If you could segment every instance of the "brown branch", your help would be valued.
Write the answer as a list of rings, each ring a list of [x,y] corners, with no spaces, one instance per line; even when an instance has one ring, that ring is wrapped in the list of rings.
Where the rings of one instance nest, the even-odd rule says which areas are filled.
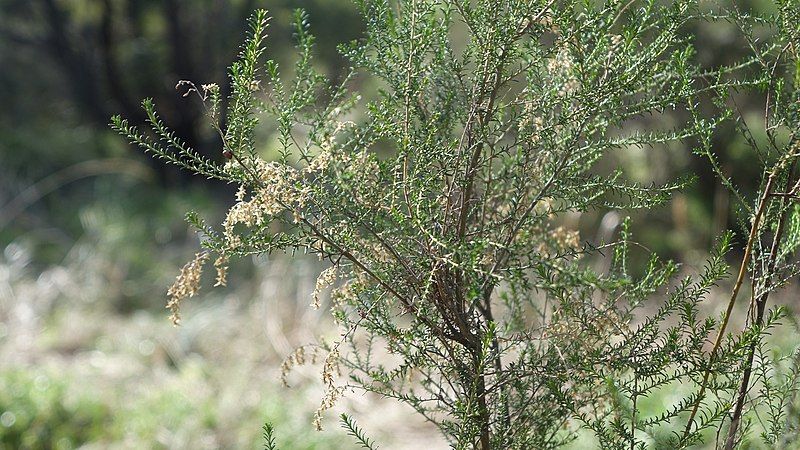
[[[777,264],[779,247],[784,230],[788,212],[785,208],[785,198],[781,198],[781,213],[769,252],[766,270],[762,275],[765,279],[762,292],[751,299],[751,308],[755,307],[755,315],[754,326],[759,327],[763,324],[766,305],[770,293],[769,282]],[[743,375],[739,390],[724,449],[733,450],[736,443],[736,435],[741,420],[743,408],[748,390],[752,371],[752,366],[757,342],[755,339],[750,345]],[[787,182],[787,191],[791,188],[794,160],[788,169]]]
[[[718,333],[710,353],[708,365],[704,372],[699,391],[685,428],[682,439],[687,439],[690,433],[700,404],[704,397],[707,384],[727,327],[735,303],[747,272],[748,266],[763,214],[769,201],[774,182],[783,166],[779,163],[770,174],[759,199],[758,208],[752,222],[751,229],[745,247],[745,251],[731,295]]]

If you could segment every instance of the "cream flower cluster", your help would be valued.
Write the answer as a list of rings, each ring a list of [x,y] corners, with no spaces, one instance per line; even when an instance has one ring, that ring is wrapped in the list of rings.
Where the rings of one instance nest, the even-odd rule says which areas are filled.
[[[166,307],[171,310],[171,319],[174,325],[180,324],[180,309],[181,303],[184,299],[192,297],[199,291],[203,266],[208,260],[209,254],[206,252],[196,254],[193,260],[184,265],[172,286],[168,290],[169,300]]]
[[[578,80],[574,75],[572,70],[574,63],[572,57],[567,48],[562,48],[554,57],[548,60],[547,65],[548,72],[563,80],[563,84],[559,91],[559,95],[563,97],[575,93],[581,85]]]
[[[319,309],[321,302],[321,294],[323,290],[333,285],[337,278],[338,274],[338,270],[337,266],[332,266],[322,271],[318,278],[317,277],[315,288],[312,295],[313,300],[311,305],[315,309]]]
[[[272,217],[284,211],[301,207],[305,204],[309,194],[309,189],[297,187],[299,176],[297,170],[290,166],[275,162],[266,162],[257,158],[254,165],[254,170],[258,177],[258,186],[249,198],[245,187],[241,186],[237,194],[237,203],[229,210],[223,223],[224,233],[230,247],[235,248],[241,243],[241,239],[234,231],[236,224],[242,224],[248,227],[256,227],[261,226],[270,221]]]

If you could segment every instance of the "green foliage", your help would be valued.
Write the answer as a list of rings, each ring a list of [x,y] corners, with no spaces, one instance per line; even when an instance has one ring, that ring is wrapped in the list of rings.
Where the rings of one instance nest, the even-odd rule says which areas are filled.
[[[218,231],[192,216],[223,280],[228,257],[284,251],[313,253],[332,265],[319,276],[313,305],[320,307],[319,291],[333,285],[331,310],[342,331],[340,340],[318,345],[326,354],[322,377],[327,388],[315,421],[347,390],[365,390],[406,403],[439,428],[454,448],[555,449],[576,439],[576,429],[591,430],[602,448],[685,448],[703,442],[716,430],[726,430],[725,446],[732,448],[751,427],[738,427],[744,413],[766,405],[778,418],[789,403],[774,394],[774,381],[754,355],[782,314],[765,314],[766,296],[798,272],[791,262],[795,230],[785,224],[800,187],[793,169],[799,155],[797,90],[779,70],[791,70],[796,60],[796,13],[784,2],[775,17],[750,17],[735,9],[711,16],[694,1],[518,1],[362,0],[357,3],[366,22],[366,38],[341,47],[357,73],[371,77],[381,87],[374,98],[362,98],[352,76],[335,85],[313,67],[314,42],[304,12],[294,14],[298,56],[292,81],[286,82],[276,62],[261,62],[267,13],[258,12],[251,21],[251,34],[231,72],[233,88],[225,131],[217,126],[231,160],[219,168],[197,159],[159,123],[151,102],[143,103],[159,144],[115,117],[114,127],[146,150],[198,173],[240,184],[237,200]],[[733,235],[723,234],[701,273],[678,278],[678,265],[652,254],[641,272],[628,268],[635,244],[626,220],[617,243],[590,243],[560,221],[568,214],[596,209],[652,209],[661,206],[692,177],[663,185],[632,183],[622,171],[601,172],[599,162],[626,148],[657,148],[690,138],[728,189],[739,192],[715,160],[712,142],[715,130],[728,120],[738,120],[744,138],[763,163],[763,182],[754,202],[740,193],[743,229],[751,229],[723,319],[702,318],[702,305],[714,287],[728,277]],[[697,21],[722,19],[736,22],[752,50],[750,59],[707,72],[697,65],[689,27]],[[767,91],[768,148],[762,148],[727,103],[731,91],[755,87]],[[278,161],[263,161],[253,136],[262,112],[276,121],[280,144]],[[740,333],[726,333],[733,306],[748,273],[753,281],[749,326]],[[196,292],[200,258],[185,267],[172,290],[171,309]],[[669,114],[686,117],[676,125],[641,133],[636,127],[645,117]],[[640,405],[659,392],[689,386],[656,411],[643,412]],[[763,43],[752,36],[755,25],[775,27],[776,40]],[[217,116],[213,90],[189,85]],[[366,448],[373,446],[346,415],[342,424]],[[612,252],[610,270],[593,269],[592,258],[602,260],[604,248]],[[766,390],[747,396],[754,373]],[[774,427],[763,430],[766,441],[779,441]],[[303,348],[288,361],[303,363]],[[334,375],[343,368],[348,377],[344,382]],[[744,69],[759,68],[754,77]]]
[[[170,131],[166,127],[154,110],[152,99],[144,99],[142,105],[147,114],[148,120],[158,138],[151,138],[141,133],[129,124],[127,120],[123,119],[119,115],[112,117],[111,125],[113,129],[127,137],[130,141],[136,143],[144,150],[167,162],[203,175],[207,177],[225,180],[229,178],[214,162],[200,155],[185,144]]]
[[[277,450],[277,446],[273,435],[274,431],[274,428],[271,423],[268,422],[263,425],[263,434],[264,446],[265,444],[264,450]]]
[[[0,448],[6,450],[47,448],[68,449],[78,448],[85,443],[101,438],[106,432],[111,412],[106,405],[85,395],[78,396],[70,395],[67,380],[41,375],[33,377],[24,372],[5,372],[0,375]]]
[[[351,417],[344,413],[340,415],[340,425],[347,430],[348,434],[354,438],[359,444],[363,448],[367,450],[375,450],[378,448],[365,434],[357,425]]]

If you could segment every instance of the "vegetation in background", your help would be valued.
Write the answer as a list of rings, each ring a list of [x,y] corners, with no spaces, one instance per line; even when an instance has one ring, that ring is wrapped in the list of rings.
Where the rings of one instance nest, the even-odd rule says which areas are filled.
[[[145,215],[138,211],[151,210],[173,192],[191,190],[193,199],[209,206],[206,210],[224,211],[230,192],[224,183],[212,183],[150,160],[128,146],[106,127],[111,113],[123,113],[138,126],[146,122],[137,100],[146,95],[154,97],[171,126],[202,154],[222,161],[217,134],[203,121],[203,107],[174,94],[178,78],[219,80],[222,91],[228,92],[225,71],[245,33],[241,25],[260,2],[249,0],[204,1],[96,0],[0,0],[0,97],[6,106],[0,113],[0,246],[22,241],[34,247],[33,261],[42,271],[52,264],[58,265],[76,241],[87,240],[95,231],[80,219],[84,209],[106,208],[121,210],[120,223],[135,222],[129,240],[140,244],[135,253],[156,255],[154,259],[172,259],[180,246],[140,245],[164,236],[163,228],[169,228],[174,244],[186,239],[185,227],[173,220],[175,215]],[[321,70],[337,78],[342,63],[333,43],[360,35],[362,27],[350,2],[305,1],[308,10],[326,20],[316,23],[325,54],[316,60]],[[291,1],[270,1],[271,12],[280,18],[285,31],[272,40],[270,56],[279,60],[290,56],[291,35],[286,28],[291,16]],[[153,290],[123,299],[123,310],[157,306],[161,288],[151,282],[153,276],[132,272],[126,278],[130,285],[151,286]],[[151,235],[141,240],[136,236],[143,232]],[[127,252],[118,252],[117,257],[125,259]]]
[[[292,348],[287,342],[303,342],[310,337],[295,323],[314,324],[317,330],[329,330],[330,324],[304,307],[293,307],[312,292],[314,282],[305,275],[316,269],[312,261],[290,263],[278,259],[259,263],[257,269],[248,271],[248,283],[240,283],[236,290],[214,294],[186,309],[192,319],[176,330],[160,311],[153,313],[141,310],[123,315],[114,313],[114,306],[107,301],[108,285],[97,268],[109,263],[105,256],[85,244],[72,252],[68,262],[40,273],[30,259],[31,250],[18,248],[0,255],[0,415],[0,449],[82,448],[93,449],[179,449],[260,448],[262,423],[269,419],[281,430],[275,435],[280,448],[305,449],[349,449],[345,432],[334,429],[323,433],[307,433],[320,388],[310,385],[285,393],[279,387],[281,357]],[[430,433],[416,424],[405,427],[411,434],[431,437]],[[293,382],[314,378],[314,371],[294,373]],[[403,415],[387,409],[378,421]],[[382,428],[372,420],[365,421],[374,431]],[[363,411],[365,406],[354,403],[349,408]],[[404,448],[419,448],[412,443]]]
[[[795,402],[797,363],[790,358],[788,370],[777,371],[764,338],[786,316],[782,308],[767,308],[768,295],[799,273],[792,258],[798,241],[794,202],[800,190],[794,167],[800,152],[797,79],[800,14],[792,0],[777,1],[773,15],[749,16],[734,6],[710,13],[695,2],[461,1],[406,0],[357,2],[368,28],[364,39],[340,47],[355,69],[379,81],[379,94],[370,99],[351,86],[349,76],[334,84],[312,64],[314,40],[303,12],[294,14],[298,56],[291,78],[281,78],[278,62],[263,60],[267,13],[261,10],[251,18],[251,34],[230,70],[231,90],[226,111],[219,85],[181,82],[187,93],[199,97],[222,142],[226,165],[219,165],[195,152],[161,122],[150,99],[143,104],[152,132],[145,133],[117,115],[113,127],[153,155],[199,174],[239,185],[236,202],[218,228],[190,213],[206,248],[185,266],[169,293],[174,322],[178,322],[181,302],[197,293],[203,267],[213,259],[219,285],[225,285],[230,259],[279,251],[312,253],[331,265],[320,274],[311,305],[321,307],[320,292],[333,285],[330,307],[342,337],[300,348],[288,358],[285,369],[319,358],[325,392],[314,423],[346,392],[363,389],[406,403],[437,427],[454,448],[558,448],[575,440],[578,431],[589,431],[602,448],[685,448],[715,439],[724,448],[793,442],[797,431],[789,413]],[[596,210],[655,209],[665,204],[689,179],[658,185],[632,182],[623,170],[602,171],[601,162],[612,153],[638,148],[660,149],[673,142],[690,140],[740,208],[743,259],[734,274],[727,308],[719,320],[700,313],[713,287],[730,277],[725,256],[735,244],[732,233],[722,233],[703,271],[678,279],[678,265],[644,249],[649,262],[637,271],[629,263],[637,247],[626,220],[610,241],[591,241],[563,224],[568,214]],[[715,130],[734,123],[762,166],[762,184],[753,200],[740,193],[712,151]],[[699,21],[733,22],[751,51],[733,65],[702,69],[695,60],[695,44],[687,29]],[[738,113],[731,92],[748,89],[764,93],[764,140],[755,139],[752,125]],[[275,160],[262,160],[254,129],[264,114],[277,126],[279,153]],[[751,279],[750,312],[745,330],[729,333],[729,320],[746,278]],[[650,116],[684,118],[644,132],[636,123]],[[343,425],[365,447],[373,444],[345,415]],[[642,406],[669,389],[678,395],[649,410]],[[763,27],[774,32],[768,41],[755,38]],[[591,263],[605,258],[610,263],[601,271]]]

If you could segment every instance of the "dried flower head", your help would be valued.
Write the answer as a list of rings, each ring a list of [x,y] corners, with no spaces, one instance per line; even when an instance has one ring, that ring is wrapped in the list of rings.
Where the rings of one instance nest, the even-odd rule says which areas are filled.
[[[246,200],[247,192],[245,186],[240,186],[236,196],[237,202],[229,211],[223,223],[225,237],[231,249],[239,246],[240,238],[234,231],[235,225],[242,224],[248,227],[258,227],[270,222],[274,216],[291,208],[301,207],[306,201],[311,191],[306,187],[297,187],[298,175],[296,170],[290,166],[274,162],[266,162],[257,158],[254,162],[254,171],[258,176],[258,186],[254,189],[250,198]]]
[[[217,93],[219,92],[219,86],[215,83],[211,83],[207,84],[202,84],[201,87],[206,95]]]
[[[336,281],[338,272],[338,267],[334,265],[322,271],[318,278],[317,277],[315,288],[312,295],[313,300],[311,305],[315,309],[319,309],[321,303],[320,298],[321,292],[332,285]]]
[[[215,287],[222,286],[227,286],[227,277],[229,257],[224,254],[220,254],[213,264],[216,270],[216,278]]]
[[[547,65],[547,71],[562,82],[559,92],[559,96],[563,97],[575,93],[581,85],[573,72],[574,61],[570,53],[566,48],[562,48],[554,57],[548,60]]]
[[[172,286],[167,291],[169,299],[166,307],[171,310],[171,319],[174,325],[180,324],[180,306],[182,301],[193,296],[199,291],[203,265],[208,261],[209,257],[208,252],[202,252],[196,254],[193,260],[184,265]]]
[[[329,385],[324,395],[320,405],[314,414],[313,423],[314,426],[317,431],[321,431],[322,427],[321,423],[322,419],[322,414],[327,410],[333,407],[343,393],[345,388]]]
[[[339,363],[340,355],[337,347],[330,351],[325,360],[323,365],[322,376],[322,380],[324,384],[328,385],[332,385],[334,378],[334,374],[339,374]]]
[[[281,366],[281,380],[283,385],[288,387],[288,383],[287,379],[289,373],[294,367],[303,365],[307,363],[307,358],[309,355],[306,348],[311,348],[310,357],[311,364],[315,364],[317,360],[317,355],[320,347],[315,346],[302,346],[295,349],[293,353],[286,357]]]
[[[329,166],[333,159],[330,144],[327,145],[323,144],[322,151],[313,159],[309,165],[306,170],[309,172],[316,172],[323,171]]]
[[[562,252],[570,250],[576,250],[580,248],[580,233],[576,230],[570,230],[562,226],[560,226],[551,231],[550,235],[554,242],[557,251]]]

